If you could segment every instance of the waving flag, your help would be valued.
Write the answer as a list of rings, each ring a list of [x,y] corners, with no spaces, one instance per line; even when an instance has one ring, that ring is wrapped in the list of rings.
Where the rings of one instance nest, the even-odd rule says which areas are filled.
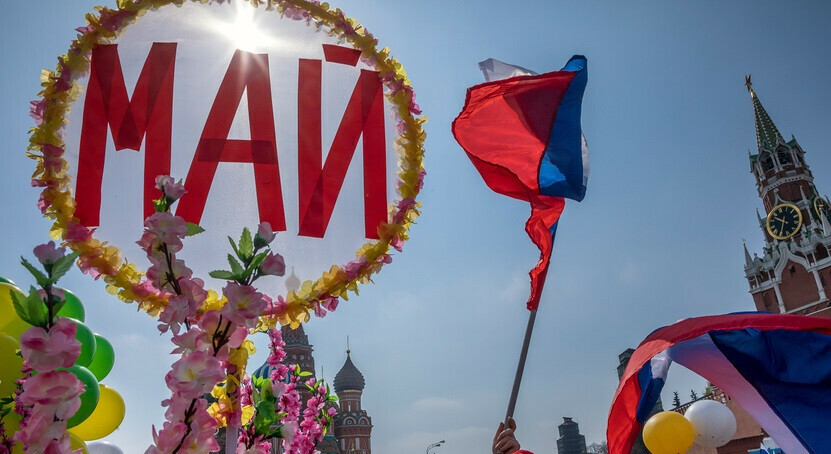
[[[540,260],[531,271],[531,293],[526,305],[530,311],[538,307],[550,260],[554,234],[565,203],[564,198],[580,201],[585,195],[588,172],[587,146],[582,134],[580,121],[582,100],[587,80],[586,57],[574,55],[561,71],[535,75],[528,70],[491,59],[479,64],[489,82],[468,88],[465,107],[453,123],[453,135],[466,152],[488,186],[495,192],[529,202],[532,214],[526,223],[526,231],[541,253]]]
[[[629,452],[648,414],[641,411],[654,405],[661,392],[654,379],[643,371],[652,369],[667,358],[691,370],[721,389],[759,423],[765,431],[786,453],[831,453],[831,441],[828,437],[828,423],[831,419],[831,318],[775,314],[743,313],[687,319],[653,332],[634,352],[622,377],[610,410],[607,433],[610,454],[623,454]],[[666,374],[667,363],[658,368]]]

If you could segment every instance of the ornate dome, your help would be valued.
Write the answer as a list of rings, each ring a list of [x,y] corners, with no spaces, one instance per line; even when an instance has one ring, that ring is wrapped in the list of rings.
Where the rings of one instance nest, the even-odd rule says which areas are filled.
[[[343,391],[354,390],[362,391],[365,386],[365,380],[363,376],[351,360],[350,351],[347,349],[347,358],[342,368],[335,376],[333,383],[335,391],[339,394]]]

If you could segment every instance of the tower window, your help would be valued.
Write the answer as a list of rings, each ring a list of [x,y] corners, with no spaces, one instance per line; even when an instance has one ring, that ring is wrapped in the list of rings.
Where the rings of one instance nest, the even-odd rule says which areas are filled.
[[[792,163],[792,160],[790,155],[791,154],[786,151],[783,150],[778,152],[777,157],[781,165],[782,164],[783,165]]]
[[[790,266],[789,271],[792,277],[794,275],[796,271],[795,266],[791,265],[793,266]]]
[[[764,171],[767,171],[773,169],[774,167],[773,161],[771,156],[769,153],[765,153],[763,157],[762,158],[762,166]]]

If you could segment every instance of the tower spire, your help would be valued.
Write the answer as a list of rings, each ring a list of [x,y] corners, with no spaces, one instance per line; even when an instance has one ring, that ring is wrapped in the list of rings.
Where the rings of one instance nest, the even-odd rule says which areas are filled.
[[[745,83],[752,101],[754,112],[755,124],[758,148],[761,152],[762,149],[773,150],[780,139],[784,141],[783,137],[762,105],[753,88],[751,79],[751,75],[745,75]]]

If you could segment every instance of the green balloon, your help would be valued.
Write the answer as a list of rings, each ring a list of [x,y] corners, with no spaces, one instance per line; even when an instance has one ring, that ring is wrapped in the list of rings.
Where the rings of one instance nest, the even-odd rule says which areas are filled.
[[[110,372],[113,368],[115,359],[114,350],[110,342],[102,336],[95,334],[96,344],[95,354],[87,367],[99,381],[103,380]]]
[[[5,283],[9,284],[13,286],[16,286],[16,284],[12,281],[9,279],[0,276],[0,283]]]
[[[85,386],[85,390],[80,396],[81,404],[77,412],[67,420],[67,429],[76,426],[88,418],[92,414],[98,403],[100,395],[100,389],[98,381],[94,375],[86,367],[76,365],[61,370],[66,370],[74,374]]]
[[[65,289],[60,289],[64,292],[66,301],[56,315],[73,319],[83,322],[85,321],[85,310],[81,302],[75,294],[70,291]]]
[[[81,343],[81,352],[75,364],[85,367],[89,365],[95,354],[96,346],[96,340],[94,334],[84,323],[73,319],[69,319],[77,325],[76,339]]]

